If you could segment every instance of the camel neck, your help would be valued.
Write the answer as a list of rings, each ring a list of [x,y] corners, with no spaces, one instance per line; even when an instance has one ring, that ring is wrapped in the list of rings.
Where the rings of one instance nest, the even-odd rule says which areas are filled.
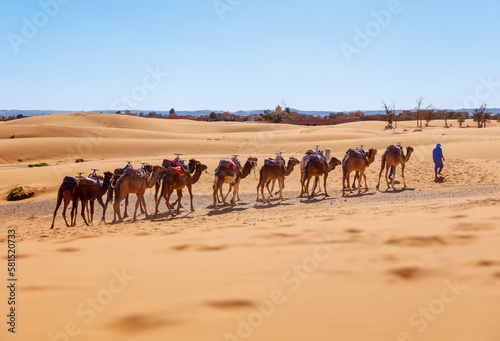
[[[201,170],[202,169],[196,168],[196,170],[192,179],[192,184],[193,184],[197,183],[200,178],[202,173]]]

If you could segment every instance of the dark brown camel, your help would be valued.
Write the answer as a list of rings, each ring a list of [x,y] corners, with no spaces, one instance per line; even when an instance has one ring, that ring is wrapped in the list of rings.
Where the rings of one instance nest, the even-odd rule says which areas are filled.
[[[327,192],[326,183],[329,172],[335,169],[335,167],[341,164],[341,161],[333,157],[327,162],[322,159],[315,159],[317,160],[307,162],[306,166],[303,180],[305,184],[305,190],[308,195],[308,199],[312,199],[314,195],[314,191],[318,183],[320,176],[324,176],[324,183],[325,197],[329,197]],[[315,181],[310,195],[309,191],[309,182],[312,177],[315,177]]]
[[[58,191],[57,202],[56,207],[53,214],[53,221],[50,229],[53,229],[55,220],[56,214],[63,200],[64,200],[64,203],[62,215],[67,227],[72,226],[76,223],[77,206],[78,202],[73,202],[73,194],[76,187],[76,183],[77,179],[73,177],[66,176],[63,180],[63,182],[60,186]],[[71,211],[71,217],[70,221],[71,225],[67,223],[66,214],[66,209],[71,201],[75,207],[75,212]]]
[[[407,187],[405,182],[404,171],[406,162],[409,160],[411,155],[414,149],[408,145],[406,154],[405,156],[403,152],[402,147],[399,148],[392,145],[387,148],[382,157],[381,165],[381,169],[379,175],[379,180],[376,188],[379,189],[381,175],[385,167],[386,170],[385,177],[387,185],[387,189],[391,188],[388,181],[388,173],[391,166],[394,166],[393,171],[393,175],[391,183],[394,190],[394,181],[396,173],[396,169],[397,165],[401,164],[402,172],[403,183],[405,188]]]
[[[352,193],[349,176],[352,171],[356,171],[355,179],[359,177],[358,192],[359,194],[361,191],[361,179],[364,178],[365,182],[365,190],[368,190],[366,176],[364,173],[366,168],[374,161],[377,150],[373,149],[369,149],[367,154],[362,151],[358,151],[351,149],[347,151],[347,152],[342,162],[343,179],[342,183],[343,187],[343,195],[345,195],[346,181],[350,193]]]
[[[137,210],[141,202],[143,206],[146,218],[148,217],[144,195],[146,189],[153,187],[157,181],[160,173],[166,169],[162,166],[157,165],[153,167],[150,176],[135,169],[129,169],[118,179],[115,190],[115,198],[113,206],[114,208],[114,218],[113,223],[116,223],[116,216],[123,223],[123,219],[120,210],[120,202],[126,198],[129,193],[137,195],[137,200],[134,212],[133,221],[136,221]]]
[[[162,197],[165,199],[167,208],[172,216],[174,216],[171,208],[177,204],[177,214],[179,214],[180,210],[182,195],[182,188],[187,187],[190,197],[190,203],[191,211],[194,211],[193,203],[192,186],[193,185],[198,182],[203,171],[207,170],[207,166],[192,158],[189,162],[189,172],[184,172],[181,177],[173,166],[166,169],[165,176],[163,180],[161,192],[160,196],[156,203],[155,216],[158,212],[158,207]],[[170,205],[170,197],[175,189],[177,192],[177,201]],[[194,169],[194,175],[191,175],[191,169]]]
[[[93,223],[94,207],[94,203],[96,199],[100,205],[104,208],[105,206],[102,198],[108,189],[111,180],[114,175],[110,172],[104,172],[104,178],[102,181],[102,186],[100,187],[96,179],[92,178],[86,178],[82,177],[78,179],[74,196],[73,201],[76,202],[79,200],[81,201],[81,214],[86,225],[89,226],[89,223]],[[84,214],[86,208],[87,212],[87,216],[89,211],[88,204],[90,201],[90,220],[88,223]],[[72,210],[72,211],[76,209],[75,205]]]
[[[226,183],[230,184],[233,189],[233,196],[231,200],[231,205],[237,205],[235,200],[238,196],[239,186],[241,180],[247,177],[257,164],[257,158],[249,157],[245,163],[244,166],[238,165],[236,171],[230,168],[222,167],[218,167],[215,174],[213,189],[214,208],[217,209],[217,201],[218,193],[220,193],[224,206],[227,206],[226,199],[223,194],[222,189],[223,184]]]
[[[278,180],[279,186],[280,199],[284,201],[282,191],[284,187],[284,177],[290,175],[296,165],[300,164],[300,161],[293,157],[291,157],[288,161],[286,168],[284,167],[284,163],[281,165],[269,162],[265,163],[263,167],[260,170],[260,177],[259,182],[257,186],[257,196],[256,201],[259,202],[259,189],[262,196],[263,203],[267,202],[264,196],[264,186],[267,186],[270,196],[267,201],[270,202],[271,192],[268,187],[269,181],[273,181]]]

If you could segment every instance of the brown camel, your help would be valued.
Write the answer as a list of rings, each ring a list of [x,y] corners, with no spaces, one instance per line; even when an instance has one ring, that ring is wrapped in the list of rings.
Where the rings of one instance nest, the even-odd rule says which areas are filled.
[[[306,190],[304,177],[305,173],[305,169],[308,162],[313,159],[318,158],[325,160],[327,162],[330,160],[331,150],[330,148],[325,148],[324,152],[318,149],[319,147],[318,145],[315,150],[308,150],[304,155],[300,161],[300,166],[301,174],[300,178],[301,184],[301,192],[299,196],[300,198],[305,194],[307,194],[307,190]],[[321,192],[321,186],[322,185],[318,184],[318,192]]]
[[[144,195],[146,189],[153,187],[157,181],[160,173],[166,169],[162,166],[156,164],[153,168],[150,176],[135,169],[128,169],[117,181],[115,192],[115,198],[113,206],[114,208],[114,218],[113,223],[116,223],[116,216],[123,223],[123,219],[120,212],[120,203],[129,193],[137,195],[137,200],[134,212],[133,221],[136,221],[137,210],[140,203],[143,205],[146,218],[148,217]]]
[[[235,200],[238,196],[239,186],[240,181],[246,177],[247,177],[257,164],[257,158],[249,157],[242,168],[238,163],[238,165],[235,172],[232,168],[218,167],[216,171],[215,176],[213,188],[214,208],[217,209],[217,200],[218,192],[220,192],[220,196],[222,199],[224,206],[227,206],[222,190],[223,183],[229,183],[233,191],[233,196],[231,200],[231,205],[237,205]]]
[[[113,199],[115,192],[116,184],[120,176],[128,169],[134,169],[129,161],[128,164],[123,168],[116,168],[114,171],[114,175],[111,180],[109,188],[108,188],[106,200],[101,221],[105,223],[105,216],[108,205],[109,202],[113,203]],[[139,171],[147,173],[151,173],[152,169],[151,165],[146,164],[141,168],[139,168]],[[123,219],[128,217],[127,207],[128,208],[129,195],[127,194],[125,201],[125,205]],[[140,206],[141,214],[145,212],[144,211],[141,202]]]
[[[363,151],[359,151],[351,149],[349,149],[346,154],[342,162],[343,178],[342,184],[343,186],[343,195],[345,195],[346,181],[350,193],[352,193],[349,176],[352,171],[355,171],[356,173],[355,179],[359,177],[358,192],[359,194],[361,191],[361,180],[364,176],[365,184],[365,190],[368,190],[366,175],[364,174],[365,170],[374,160],[377,153],[377,149],[369,149],[368,154]]]
[[[98,182],[95,178],[91,177],[86,178],[82,177],[78,179],[74,196],[73,201],[76,202],[79,200],[81,201],[81,214],[86,225],[89,226],[89,223],[93,222],[94,208],[94,203],[96,199],[100,205],[104,208],[105,206],[102,198],[107,191],[110,184],[111,179],[113,178],[113,174],[110,172],[104,172],[104,178],[102,181],[102,186],[99,186]],[[89,211],[88,204],[90,201],[90,218],[88,223],[86,219],[84,213],[86,208],[87,212],[87,216]],[[75,205],[72,210],[72,211],[76,210]]]
[[[193,185],[198,182],[203,171],[207,170],[207,166],[192,158],[189,162],[189,172],[184,172],[181,177],[173,166],[166,169],[165,176],[163,180],[160,196],[156,203],[155,216],[158,212],[158,207],[162,197],[165,199],[167,208],[172,216],[174,216],[171,208],[177,203],[177,214],[179,214],[180,210],[182,195],[182,188],[187,187],[190,197],[190,201],[191,211],[194,211],[193,203],[192,186]],[[170,205],[170,197],[175,189],[177,192],[177,201]],[[191,175],[191,168],[194,172],[194,175]]]
[[[73,193],[76,187],[76,183],[77,179],[73,177],[66,176],[63,180],[63,182],[60,186],[58,192],[57,200],[57,204],[53,214],[53,221],[50,229],[53,229],[56,215],[59,208],[64,199],[64,203],[62,215],[67,227],[71,226],[67,223],[66,215],[66,209],[71,201],[76,208],[74,213],[71,209],[71,217],[70,221],[72,227],[76,222],[77,206],[78,202],[74,203],[73,201]],[[75,216],[72,214],[75,213]]]
[[[284,187],[284,182],[285,176],[290,175],[296,165],[300,164],[300,161],[291,156],[285,169],[284,164],[284,159],[282,166],[275,160],[271,160],[270,162],[266,162],[260,170],[260,177],[259,182],[257,186],[257,197],[256,201],[259,202],[259,189],[262,196],[262,202],[265,203],[266,201],[264,194],[264,187],[266,184],[270,195],[267,201],[270,202],[271,195],[271,191],[268,186],[270,181],[278,180],[279,186],[280,199],[284,201],[282,191]]]
[[[388,181],[388,173],[391,166],[393,166],[393,175],[391,183],[394,190],[394,182],[396,171],[397,165],[401,164],[404,188],[406,188],[404,173],[405,165],[409,160],[411,155],[414,149],[408,145],[406,155],[404,155],[402,147],[391,145],[386,150],[382,156],[381,169],[379,175],[379,180],[376,188],[379,189],[380,181],[384,166],[386,170],[385,177],[387,185],[387,189],[391,188]]]
[[[303,181],[306,183],[305,190],[308,195],[308,199],[312,199],[314,195],[314,191],[318,182],[320,176],[324,175],[324,183],[325,197],[329,196],[327,192],[326,183],[329,172],[335,169],[342,162],[334,157],[332,157],[328,163],[322,159],[317,159],[312,161],[308,161],[306,165],[305,170]],[[312,177],[315,177],[315,181],[312,190],[311,194],[309,194],[309,182]]]

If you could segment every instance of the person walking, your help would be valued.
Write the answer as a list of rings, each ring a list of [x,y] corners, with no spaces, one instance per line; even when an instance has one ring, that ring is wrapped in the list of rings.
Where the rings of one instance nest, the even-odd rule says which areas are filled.
[[[435,166],[435,178],[437,181],[438,175],[440,175],[442,170],[444,166],[443,162],[445,159],[441,148],[441,144],[439,143],[438,143],[433,151],[433,159]]]

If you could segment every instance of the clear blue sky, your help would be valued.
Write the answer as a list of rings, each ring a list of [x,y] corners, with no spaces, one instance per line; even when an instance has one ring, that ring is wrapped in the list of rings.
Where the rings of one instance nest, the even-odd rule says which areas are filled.
[[[417,97],[424,96],[424,102],[439,108],[469,107],[473,104],[486,102],[489,107],[500,107],[500,2],[496,0],[461,1],[441,0],[371,0],[344,1],[330,0],[221,0],[143,1],[24,0],[0,2],[0,109],[93,110],[128,106],[149,110],[188,110],[205,109],[229,111],[274,108],[283,98],[289,107],[305,110],[332,110],[381,109],[381,99],[395,102],[398,109],[413,108]],[[372,12],[391,14],[382,16],[378,24]],[[162,72],[154,78],[148,76],[154,68]],[[343,53],[347,45],[356,50],[350,54]],[[361,31],[367,40],[355,36]],[[122,96],[131,97],[127,105]],[[221,6],[218,12],[214,4]]]

